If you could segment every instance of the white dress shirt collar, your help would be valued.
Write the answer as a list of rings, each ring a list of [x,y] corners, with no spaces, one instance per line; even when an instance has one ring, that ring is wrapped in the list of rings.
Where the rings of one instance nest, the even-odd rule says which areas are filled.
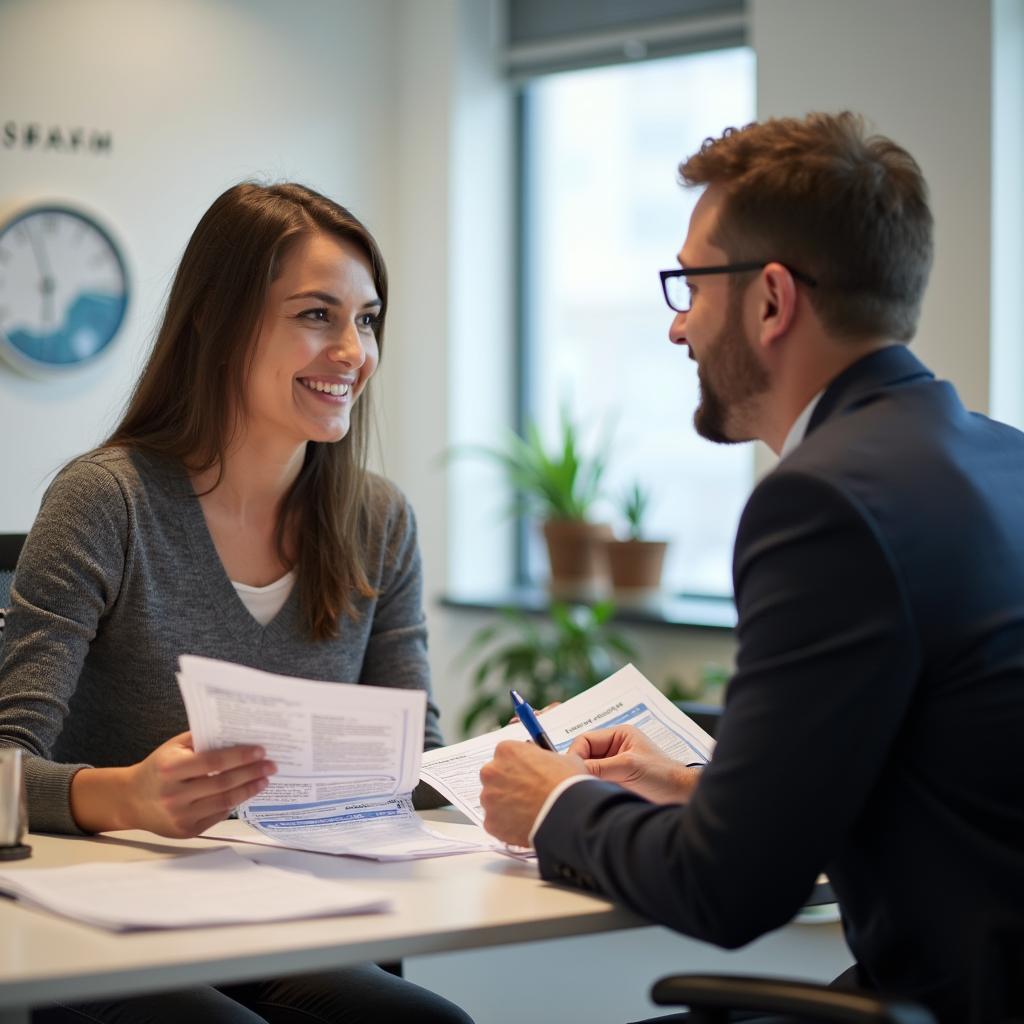
[[[794,422],[786,436],[779,456],[780,460],[784,458],[797,448],[804,438],[811,418],[816,407],[825,392],[823,388],[809,402]]]

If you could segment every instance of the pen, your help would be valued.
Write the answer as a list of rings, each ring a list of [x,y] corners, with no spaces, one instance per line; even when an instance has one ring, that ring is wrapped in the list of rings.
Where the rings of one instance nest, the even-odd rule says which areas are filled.
[[[526,729],[531,738],[539,747],[556,753],[556,748],[541,725],[533,708],[518,693],[515,689],[510,689],[510,694],[515,712],[520,721]]]

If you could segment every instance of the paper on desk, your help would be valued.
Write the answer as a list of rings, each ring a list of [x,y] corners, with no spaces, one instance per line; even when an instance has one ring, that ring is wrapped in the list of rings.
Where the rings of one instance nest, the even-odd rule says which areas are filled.
[[[668,756],[688,764],[704,764],[710,759],[714,744],[713,738],[681,711],[632,665],[627,666],[580,694],[544,713],[542,724],[558,751],[565,751],[576,736],[594,730],[629,724],[643,732]],[[482,824],[480,768],[493,757],[494,748],[503,740],[528,740],[526,730],[517,723],[463,742],[423,754],[420,778],[446,797],[472,821]]]
[[[21,902],[114,931],[177,928],[274,921],[390,910],[389,898],[353,884],[318,878],[308,873],[256,864],[228,848],[219,849],[157,860],[95,863],[53,868],[14,868],[0,871],[0,891],[14,896]]]
[[[185,654],[178,677],[196,750],[202,751],[239,744],[259,744],[279,769],[263,793],[238,807],[238,816],[274,845],[387,860],[406,859],[470,852],[482,848],[479,844],[455,842],[428,830],[413,811],[410,795],[418,777],[423,742],[426,698],[424,691],[314,681],[276,675],[225,662]]]
[[[477,852],[490,847],[489,838],[482,834],[477,842],[451,839],[427,828],[415,812],[410,798],[404,797],[384,800],[317,806],[314,817],[307,816],[314,812],[304,811],[298,818],[292,811],[273,818],[274,812],[258,812],[261,816],[248,818],[249,833],[233,837],[242,841],[308,851],[362,857],[382,861],[406,860]],[[214,830],[203,835],[217,835]]]

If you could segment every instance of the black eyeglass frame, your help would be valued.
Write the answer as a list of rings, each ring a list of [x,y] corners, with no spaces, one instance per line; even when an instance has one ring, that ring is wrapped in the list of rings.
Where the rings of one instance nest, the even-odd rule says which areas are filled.
[[[770,263],[781,261],[768,260],[764,261],[746,261],[714,266],[696,267],[683,267],[660,271],[659,275],[665,300],[670,309],[676,312],[685,313],[689,311],[689,305],[684,310],[673,304],[669,296],[667,280],[677,278],[748,272],[762,269]],[[786,264],[782,264],[795,279],[810,287],[816,287],[818,283],[816,279]]]

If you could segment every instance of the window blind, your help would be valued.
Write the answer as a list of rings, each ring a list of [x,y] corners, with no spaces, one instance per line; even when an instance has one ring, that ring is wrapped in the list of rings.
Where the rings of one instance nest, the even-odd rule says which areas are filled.
[[[524,79],[543,74],[741,45],[747,42],[746,0],[508,0],[505,66],[511,78]]]

